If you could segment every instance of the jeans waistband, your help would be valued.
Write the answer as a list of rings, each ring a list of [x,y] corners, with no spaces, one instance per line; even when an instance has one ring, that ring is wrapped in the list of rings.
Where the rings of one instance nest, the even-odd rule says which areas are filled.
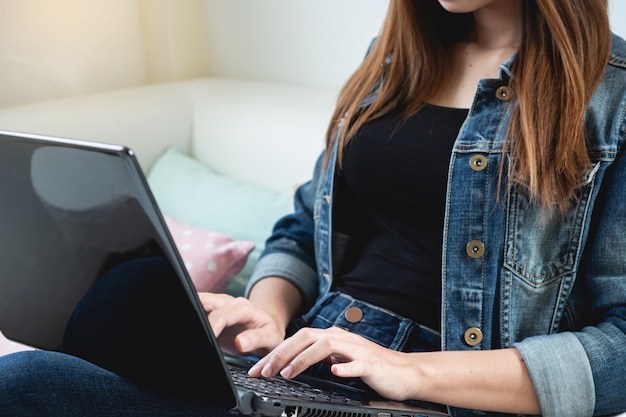
[[[439,333],[427,327],[382,308],[338,292],[330,292],[304,317],[303,322],[297,327],[314,327],[319,328],[338,327],[359,335],[391,349],[409,352],[440,350],[441,338]]]

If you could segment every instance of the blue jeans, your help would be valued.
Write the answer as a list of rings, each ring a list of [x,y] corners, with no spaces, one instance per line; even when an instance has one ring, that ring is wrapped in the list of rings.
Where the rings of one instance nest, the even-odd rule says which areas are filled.
[[[157,257],[126,262],[105,274],[83,298],[68,321],[60,351],[30,351],[0,357],[0,416],[105,416],[109,415],[164,416],[229,416],[229,407],[218,402],[228,388],[220,386],[212,376],[212,371],[202,359],[210,348],[185,294],[166,261]],[[298,324],[326,328],[334,325],[345,328],[393,349],[411,351],[439,349],[439,335],[430,330],[389,312],[340,294],[332,293],[319,308],[308,315]],[[346,322],[345,311],[351,307],[358,307],[363,314],[363,319],[356,323]],[[311,368],[311,373],[330,378],[323,365]]]
[[[214,375],[222,369],[213,370],[206,354],[211,350],[196,311],[191,307],[184,289],[167,262],[162,257],[148,257],[125,262],[103,275],[76,306],[66,326],[59,352],[45,351],[30,351],[0,357],[0,416],[113,416],[126,415],[149,416],[227,416],[229,407],[221,405],[220,398],[227,398],[231,388],[215,384]]]
[[[441,350],[441,338],[440,333],[420,324],[396,314],[390,311],[360,300],[355,299],[346,294],[335,292],[329,292],[312,310],[307,313],[299,324],[299,327],[327,328],[332,326],[341,328],[362,336],[381,345],[393,350],[409,352],[428,351],[434,351]],[[357,320],[349,317],[349,311],[359,311]]]
[[[439,333],[427,327],[389,311],[339,292],[330,292],[310,311],[301,320],[296,320],[288,330],[288,334],[292,334],[300,328],[305,327],[322,328],[337,327],[359,335],[389,349],[407,352],[440,351],[441,338]],[[345,379],[334,376],[331,372],[329,363],[321,362],[309,368],[306,372],[310,375],[367,390],[369,388],[359,379]],[[422,402],[423,404],[445,412],[446,408],[438,404],[433,404]],[[350,313],[358,312],[356,319]]]
[[[113,373],[82,359],[63,353],[47,351],[27,351],[0,357],[0,416],[30,416],[34,417],[53,416],[76,417],[99,416],[206,416],[225,417],[230,415],[226,408],[216,406],[205,400],[148,388],[133,383]]]

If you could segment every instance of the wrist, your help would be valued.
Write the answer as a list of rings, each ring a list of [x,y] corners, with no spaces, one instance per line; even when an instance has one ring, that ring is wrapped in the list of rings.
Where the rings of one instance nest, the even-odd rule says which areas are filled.
[[[284,333],[291,320],[300,312],[303,304],[303,300],[299,290],[290,282],[279,277],[268,277],[257,282],[251,290],[248,297],[253,304],[267,313],[281,329]]]
[[[410,360],[410,364],[407,368],[411,370],[411,379],[412,383],[410,392],[409,399],[424,400],[433,398],[433,393],[437,392],[436,382],[438,377],[436,366],[434,366],[431,356],[432,352],[419,352],[415,353],[409,353]]]

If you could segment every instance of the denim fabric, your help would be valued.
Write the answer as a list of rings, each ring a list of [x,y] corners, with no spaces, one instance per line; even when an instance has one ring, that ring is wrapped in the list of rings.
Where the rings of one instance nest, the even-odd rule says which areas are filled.
[[[73,311],[65,330],[62,346],[63,353],[44,351],[32,351],[0,357],[0,416],[150,416],[226,416],[235,404],[231,389],[224,379],[221,362],[212,359],[217,353],[211,347],[196,310],[191,306],[186,292],[167,261],[159,256],[137,259],[123,263],[106,273],[87,293]]]
[[[295,321],[288,333],[288,336],[303,327],[310,327],[324,329],[331,327],[336,327],[347,330],[388,348],[399,351],[412,352],[433,351],[440,350],[440,333],[387,310],[338,292],[331,292],[302,318]],[[334,376],[331,372],[329,363],[321,362],[307,369],[306,373],[315,377],[337,382],[367,390],[371,390],[358,379],[345,379]],[[358,308],[362,314],[362,318],[356,322],[348,320],[346,313],[353,308]],[[446,412],[446,407],[440,404],[422,402],[418,405]]]
[[[521,353],[530,373],[544,415],[562,417],[599,415],[626,410],[626,354],[626,260],[626,160],[621,150],[626,139],[626,41],[614,35],[611,57],[603,78],[590,100],[585,117],[585,127],[593,168],[584,173],[585,180],[575,189],[576,198],[566,213],[546,219],[540,208],[529,201],[524,185],[511,178],[514,187],[508,192],[499,180],[502,166],[506,177],[508,156],[502,147],[514,100],[504,100],[498,91],[509,84],[510,68],[515,55],[501,66],[500,78],[480,80],[467,118],[455,142],[449,165],[441,275],[442,285],[441,345],[443,350],[462,350],[516,347]],[[323,156],[317,162],[312,180],[300,187],[295,196],[295,212],[278,221],[250,282],[248,290],[259,280],[269,276],[282,276],[298,286],[310,308],[316,310],[332,289],[334,260],[332,215],[333,187],[337,152],[335,143],[326,165]],[[466,343],[464,335],[471,328],[480,328],[483,340],[475,345]],[[456,415],[485,415],[464,410],[451,410]],[[477,158],[482,160],[479,170],[474,163]]]
[[[341,293],[331,292],[313,309],[305,315],[300,325],[309,327],[322,328],[337,327],[354,333],[390,349],[407,352],[432,351],[440,350],[440,334],[435,331],[385,309],[376,306],[353,298]],[[357,322],[352,322],[347,319],[346,312],[351,308],[358,308],[364,316]]]
[[[100,417],[137,416],[202,416],[223,417],[232,416],[228,409],[216,406],[205,400],[148,389],[144,386],[134,384],[111,372],[76,357],[62,353],[45,351],[27,351],[0,357],[0,416],[43,417],[49,416],[78,417],[96,416]]]

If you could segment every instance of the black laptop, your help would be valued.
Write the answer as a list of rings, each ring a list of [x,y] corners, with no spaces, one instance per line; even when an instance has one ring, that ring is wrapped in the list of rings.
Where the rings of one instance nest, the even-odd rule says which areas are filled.
[[[247,415],[294,417],[314,416],[369,417],[430,417],[447,415],[444,410],[413,402],[401,403],[386,401],[366,389],[334,382],[316,380],[305,376],[297,380],[285,380],[281,378],[257,379],[247,376],[247,362],[240,358],[229,361],[221,351],[190,279],[132,150],[122,146],[67,139],[0,131],[0,330],[10,339],[42,349],[61,351],[83,358],[132,380],[159,389],[202,398]]]

